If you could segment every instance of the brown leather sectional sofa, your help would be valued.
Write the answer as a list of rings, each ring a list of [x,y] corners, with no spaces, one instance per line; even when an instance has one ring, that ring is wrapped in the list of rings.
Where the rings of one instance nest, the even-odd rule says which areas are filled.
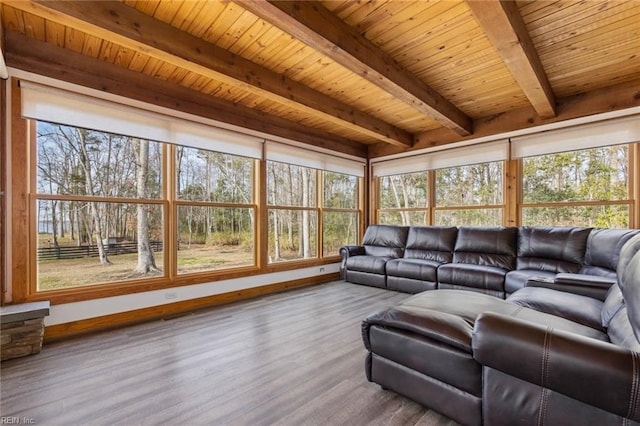
[[[370,315],[363,321],[362,336],[368,352],[365,369],[369,380],[412,399],[465,425],[573,425],[640,424],[640,235],[638,231],[608,230],[585,230],[581,228],[515,228],[515,243],[508,228],[459,229],[449,260],[440,243],[419,243],[432,254],[421,253],[425,266],[421,276],[417,274],[416,261],[409,261],[404,290],[437,289],[413,295],[400,304]],[[363,264],[348,260],[353,256],[390,257],[386,262],[404,258],[406,251],[395,257],[386,255],[399,252],[394,250],[345,248],[349,253],[343,261],[345,277],[363,281],[372,276],[377,286],[392,288],[386,281],[403,269],[396,265],[386,272],[384,281],[374,272],[365,272]],[[397,245],[390,228],[367,229],[365,243],[387,241]],[[435,228],[428,232],[448,238],[452,228]],[[486,231],[493,239],[478,242],[478,234]],[[383,271],[372,258],[369,263],[375,271]],[[492,248],[486,255],[474,250],[487,247]],[[454,270],[441,275],[441,269],[447,265]],[[409,239],[406,247],[416,250],[416,244]],[[478,266],[488,266],[485,272]]]
[[[621,246],[640,231],[620,229],[596,229],[576,227],[448,227],[371,225],[367,228],[361,246],[344,246],[339,250],[342,257],[341,272],[343,279],[350,282],[412,293],[435,289],[461,289],[479,292],[503,298],[528,285],[534,285],[571,290],[603,300],[607,291],[616,279],[616,267]]]

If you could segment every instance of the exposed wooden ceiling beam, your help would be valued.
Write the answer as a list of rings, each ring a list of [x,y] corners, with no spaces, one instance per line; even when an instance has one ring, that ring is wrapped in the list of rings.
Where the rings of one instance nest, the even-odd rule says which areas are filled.
[[[71,83],[136,100],[261,132],[360,157],[367,157],[366,146],[337,136],[327,135],[325,131],[318,130],[246,107],[221,100],[176,84],[170,83],[136,72],[28,37],[12,31],[7,31],[5,37],[7,49],[7,62],[9,66],[40,74]]]
[[[468,5],[489,39],[496,48],[513,76],[529,100],[535,110],[541,118],[550,118],[556,115],[555,97],[537,52],[521,16],[516,2],[512,0],[467,0]]]
[[[445,127],[461,135],[468,135],[473,132],[472,121],[468,116],[413,74],[406,72],[400,64],[359,33],[356,29],[346,24],[317,1],[275,1],[253,0],[234,0],[239,5],[290,34],[301,41],[332,59],[411,106],[436,120]]]
[[[297,82],[269,70],[230,52],[155,19],[133,8],[116,1],[84,1],[70,2],[50,1],[10,2],[11,6],[64,25],[69,25],[88,34],[111,41],[121,46],[142,52],[154,58],[234,86],[248,89],[269,99],[322,117],[328,121],[354,130],[371,138],[405,148],[410,147],[413,139],[409,133]]]
[[[532,107],[526,107],[474,120],[475,135],[464,137],[457,136],[442,129],[438,129],[417,134],[414,146],[411,150],[417,150],[446,145],[457,142],[483,137],[501,134],[558,122],[631,108],[640,107],[640,79],[581,94],[557,99],[557,116],[545,119],[541,118]],[[386,144],[374,144],[369,146],[369,157],[374,158],[402,152]]]

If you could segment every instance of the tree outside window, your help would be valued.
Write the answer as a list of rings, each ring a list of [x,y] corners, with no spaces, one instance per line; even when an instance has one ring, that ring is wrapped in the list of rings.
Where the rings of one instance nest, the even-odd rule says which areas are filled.
[[[617,228],[628,228],[631,202],[629,195],[629,146],[627,144],[531,157],[522,159],[523,180],[522,178],[522,225],[576,226]]]
[[[162,192],[162,144],[114,134],[37,121],[36,159],[37,169],[36,176],[37,290],[43,290],[161,276],[165,267],[163,252],[163,211],[160,199]]]

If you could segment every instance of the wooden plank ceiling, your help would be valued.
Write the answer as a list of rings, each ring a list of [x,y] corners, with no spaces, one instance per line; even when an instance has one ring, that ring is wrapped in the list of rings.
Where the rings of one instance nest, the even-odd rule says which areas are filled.
[[[121,1],[1,1],[4,49],[8,65],[138,99],[180,109],[239,126],[362,157],[374,157],[633,106],[640,105],[640,1],[425,1],[274,1],[252,0],[222,1],[148,1],[127,0]]]

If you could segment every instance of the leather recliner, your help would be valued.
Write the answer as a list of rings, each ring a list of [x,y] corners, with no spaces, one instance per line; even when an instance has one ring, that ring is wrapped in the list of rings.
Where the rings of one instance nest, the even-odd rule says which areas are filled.
[[[342,263],[343,279],[350,282],[382,288],[386,288],[386,264],[389,260],[403,257],[406,245],[409,227],[405,227],[381,225],[370,225],[364,235],[362,245],[358,246],[349,245],[340,248],[340,253],[342,257]]]
[[[553,278],[559,273],[578,273],[584,260],[587,243],[591,228],[567,227],[525,227],[518,228],[518,244],[516,266],[515,270],[508,273],[505,280],[505,293],[510,294],[526,286],[528,279],[534,277],[546,277]]]
[[[458,231],[457,227],[439,227],[435,226],[425,227],[414,227],[409,228],[406,249],[402,258],[389,260],[386,265],[387,281],[387,288],[391,290],[400,291],[408,293],[417,293],[422,291],[436,289],[438,281],[437,272],[439,266],[452,261],[455,244]]]
[[[517,245],[517,228],[491,227],[461,227],[458,231],[458,237],[455,243],[452,263],[447,263],[438,268],[438,289],[462,289],[480,292],[501,298],[505,298],[505,278],[508,272],[515,268]]]

